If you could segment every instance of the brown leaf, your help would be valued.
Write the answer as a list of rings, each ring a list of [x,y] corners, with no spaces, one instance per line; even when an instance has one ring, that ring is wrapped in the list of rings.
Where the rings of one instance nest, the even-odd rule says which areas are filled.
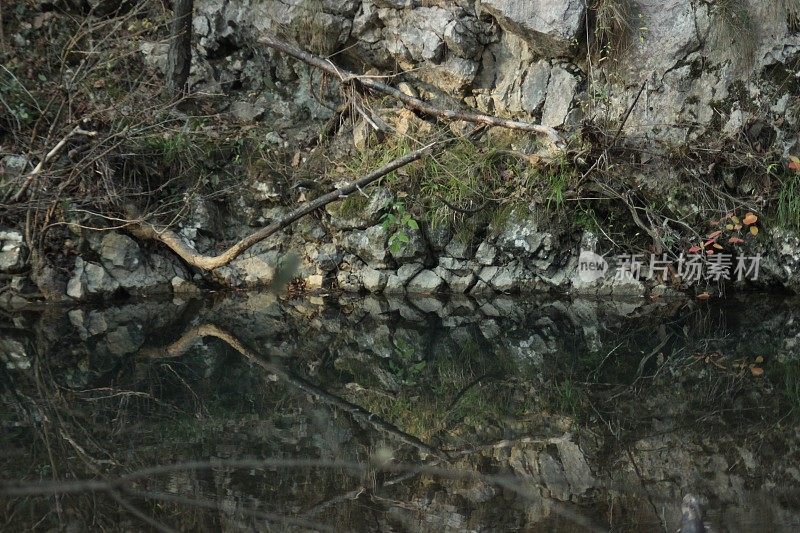
[[[752,226],[751,225],[750,230],[751,235],[755,236],[758,235],[759,231],[758,227],[754,226]]]
[[[706,292],[704,292],[702,293],[697,295],[696,298],[700,300],[706,300],[710,298],[711,297],[710,293]]]
[[[751,366],[750,370],[753,376],[762,376],[764,373],[764,369],[761,367],[755,366]]]
[[[753,213],[752,212],[748,212],[744,218],[743,221],[744,224],[749,226],[754,224],[758,221],[758,217]]]

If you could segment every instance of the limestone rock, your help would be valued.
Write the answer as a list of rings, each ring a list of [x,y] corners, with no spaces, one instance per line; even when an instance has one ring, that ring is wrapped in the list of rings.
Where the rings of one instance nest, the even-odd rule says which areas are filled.
[[[425,257],[427,253],[427,245],[421,230],[399,229],[398,232],[404,233],[408,238],[408,242],[402,243],[396,251],[389,251],[399,265],[406,262],[419,261]]]
[[[379,293],[385,289],[388,279],[388,275],[386,271],[373,269],[374,268],[366,267],[362,273],[362,280],[364,288],[371,293]]]
[[[104,235],[100,243],[100,247],[99,251],[103,264],[110,268],[119,267],[128,270],[133,270],[139,266],[142,262],[140,249],[137,243],[129,237],[115,232],[109,232]]]
[[[67,295],[77,300],[81,300],[91,295],[103,295],[110,294],[117,290],[120,286],[116,279],[111,276],[102,265],[96,263],[84,261],[82,258],[78,257],[75,263],[75,269],[72,277],[67,284]]]
[[[524,80],[521,85],[520,89],[521,93],[521,108],[526,112],[532,114],[536,112],[543,104],[548,93],[548,83],[550,79],[551,69],[549,62],[540,60],[529,67],[525,72]]]
[[[374,268],[387,268],[390,256],[387,250],[387,243],[388,237],[386,228],[382,225],[377,225],[369,227],[365,230],[354,230],[344,235],[340,244],[343,250],[356,256],[368,265]]]
[[[414,294],[429,294],[437,292],[443,287],[444,281],[433,271],[425,269],[421,271],[412,279],[410,281],[406,287],[407,292]]]
[[[419,263],[408,263],[399,267],[395,273],[389,275],[387,281],[384,291],[387,293],[400,293],[405,291],[405,287],[409,280],[422,270],[425,267]]]
[[[574,47],[585,16],[586,3],[580,0],[479,0],[478,5],[480,9],[496,17],[501,26],[508,31],[519,35],[527,40],[543,55],[552,57],[562,55]]]
[[[571,108],[574,99],[578,81],[570,72],[561,66],[556,66],[551,70],[547,90],[547,95],[542,114],[542,124],[551,127],[558,127],[563,125]]]
[[[0,228],[0,272],[7,273],[14,273],[23,269],[27,263],[27,248],[24,243],[23,236],[20,231]]]
[[[329,272],[335,270],[342,258],[342,253],[334,243],[324,243],[316,248],[310,255],[311,261],[324,271]]]

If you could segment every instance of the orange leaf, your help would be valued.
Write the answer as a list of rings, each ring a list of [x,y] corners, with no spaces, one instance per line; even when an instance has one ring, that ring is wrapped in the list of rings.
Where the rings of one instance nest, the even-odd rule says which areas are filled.
[[[760,376],[764,374],[764,369],[761,367],[755,366],[751,366],[750,370],[753,376]]]
[[[731,244],[740,244],[744,242],[744,240],[738,237],[731,237],[728,242]]]
[[[751,235],[756,236],[759,232],[759,231],[758,227],[754,226],[752,226],[751,225],[750,230]]]
[[[697,295],[696,298],[700,300],[706,300],[710,298],[711,296],[708,292],[704,292]]]
[[[720,236],[722,232],[721,230],[718,230],[712,233],[707,236],[708,239],[715,239]]]
[[[789,159],[790,161],[788,165],[788,168],[792,170],[796,170],[796,171],[800,170],[800,159],[796,156],[790,156]]]
[[[751,212],[748,212],[743,220],[744,224],[749,226],[754,224],[757,222],[758,218],[756,215]]]

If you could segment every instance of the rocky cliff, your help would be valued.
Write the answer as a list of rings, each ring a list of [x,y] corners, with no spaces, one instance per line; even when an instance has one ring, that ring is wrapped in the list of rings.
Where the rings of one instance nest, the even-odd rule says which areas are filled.
[[[575,275],[581,248],[605,253],[664,252],[675,257],[708,231],[707,223],[728,214],[760,213],[762,235],[741,253],[764,255],[763,276],[756,286],[798,288],[797,214],[786,205],[796,178],[785,168],[787,159],[800,151],[800,4],[794,0],[755,1],[635,0],[480,0],[476,1],[358,0],[197,1],[194,14],[194,58],[190,82],[194,94],[223,96],[222,108],[239,129],[257,131],[260,146],[292,162],[278,171],[250,161],[240,169],[246,179],[220,206],[189,194],[179,222],[182,236],[202,253],[219,248],[219,243],[237,239],[305,200],[302,175],[329,186],[352,177],[352,170],[372,168],[405,137],[420,141],[443,124],[374,94],[348,93],[353,87],[262,44],[274,36],[323,58],[340,68],[379,78],[442,109],[468,109],[558,129],[567,146],[556,159],[528,135],[493,131],[481,141],[480,154],[499,147],[536,166],[551,190],[537,193],[528,181],[508,178],[517,171],[507,161],[498,167],[491,188],[469,197],[464,212],[434,204],[444,191],[441,178],[426,190],[425,177],[391,181],[362,192],[365,198],[330,208],[205,278],[230,286],[252,286],[272,282],[291,251],[299,258],[296,282],[308,289],[333,288],[379,292],[513,292],[552,288],[608,294],[642,294],[645,285],[604,280],[584,287]],[[114,237],[112,245],[87,238],[89,257],[74,266],[69,283],[71,297],[180,283],[191,277],[163,251],[143,262],[156,278],[143,282],[144,265],[108,264],[103,253],[129,256],[139,244]],[[146,67],[157,73],[165,65],[167,44],[140,39],[135,43]],[[387,224],[386,213],[398,215],[398,203],[417,223],[408,226]],[[498,213],[476,215],[477,197],[487,198]],[[320,129],[333,131],[333,139],[318,140]],[[321,153],[327,160],[323,177],[319,175]],[[514,184],[497,193],[496,181]],[[463,131],[465,124],[456,122],[444,126]],[[7,174],[16,163],[5,158]],[[464,168],[451,171],[462,181]],[[475,218],[473,225],[453,223]]]

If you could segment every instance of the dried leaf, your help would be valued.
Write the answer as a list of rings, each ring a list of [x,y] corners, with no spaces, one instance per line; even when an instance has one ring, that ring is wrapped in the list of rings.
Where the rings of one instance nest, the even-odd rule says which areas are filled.
[[[710,250],[706,250],[706,254],[709,255],[713,255],[715,253],[713,249],[708,249]]]
[[[744,240],[738,237],[731,237],[728,242],[731,244],[739,244],[744,243]]]
[[[694,254],[700,251],[701,249],[701,247],[696,245],[694,246],[693,246],[688,249],[688,253],[693,254]]]
[[[727,224],[726,226],[726,230],[731,231],[735,230],[734,229],[734,225],[732,224]]]
[[[755,359],[756,364],[762,364],[764,361],[764,357],[759,355]]]
[[[761,367],[755,366],[751,366],[750,370],[753,376],[762,376],[764,373],[764,369]]]
[[[708,239],[715,239],[720,236],[722,232],[721,230],[718,230],[712,233],[707,236]]]
[[[697,295],[696,298],[700,300],[706,300],[710,298],[711,297],[710,293],[706,292],[704,292]]]
[[[733,214],[730,218],[731,221],[735,224],[740,224],[740,222],[739,218],[734,215]]]
[[[753,213],[752,212],[748,212],[744,218],[743,221],[744,224],[749,226],[754,224],[758,221],[758,217]]]
[[[717,243],[714,243],[713,245],[715,249],[722,250],[723,248],[723,246]]]
[[[736,224],[734,227],[735,230],[738,231],[742,229],[742,225],[740,224]]]
[[[788,167],[790,170],[800,171],[800,159],[796,156],[790,156],[789,158],[789,162]]]
[[[301,161],[301,156],[300,151],[296,152],[295,153],[292,160],[292,167],[298,167]]]
[[[754,226],[752,226],[751,225],[750,230],[751,235],[755,236],[758,235],[759,231],[758,227]]]

